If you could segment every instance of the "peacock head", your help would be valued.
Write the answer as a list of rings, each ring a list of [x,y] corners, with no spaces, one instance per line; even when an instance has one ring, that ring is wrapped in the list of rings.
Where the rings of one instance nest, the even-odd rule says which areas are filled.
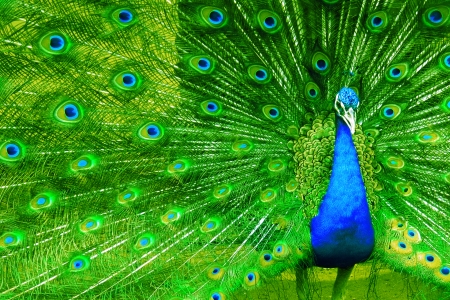
[[[343,87],[336,96],[335,100],[334,107],[338,116],[341,117],[350,129],[353,135],[355,131],[356,125],[356,111],[359,105],[359,99],[356,93],[353,89],[347,87]]]

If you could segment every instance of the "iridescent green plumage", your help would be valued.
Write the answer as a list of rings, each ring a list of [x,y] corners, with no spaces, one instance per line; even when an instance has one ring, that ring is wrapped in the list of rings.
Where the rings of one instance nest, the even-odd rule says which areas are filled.
[[[242,289],[252,290],[269,284],[285,270],[297,269],[299,286],[314,279],[303,269],[314,265],[310,236],[310,221],[316,214],[329,185],[336,134],[335,97],[342,87],[350,87],[360,98],[353,138],[376,234],[376,246],[370,260],[416,277],[441,289],[448,298],[450,285],[449,227],[450,104],[450,3],[446,1],[373,1],[345,0],[323,1],[140,1],[75,1],[3,0],[0,4],[0,246],[1,267],[0,294],[4,298],[155,299],[230,299]],[[313,291],[305,288],[307,298]]]

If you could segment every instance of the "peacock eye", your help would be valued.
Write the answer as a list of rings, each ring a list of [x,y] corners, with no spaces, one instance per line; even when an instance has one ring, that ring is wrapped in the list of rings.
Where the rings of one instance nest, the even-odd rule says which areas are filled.
[[[138,237],[134,245],[134,249],[137,250],[142,250],[150,248],[155,245],[156,239],[154,235],[149,233],[144,233]]]
[[[450,14],[450,7],[448,6],[440,5],[442,6],[433,7],[426,10],[423,15],[422,18],[425,25],[432,28],[436,28],[442,26],[448,22]]]
[[[268,164],[268,170],[272,172],[280,172],[284,170],[285,168],[285,164],[283,160],[279,159],[273,159],[275,160],[271,160]]]
[[[43,194],[39,194],[33,198],[30,202],[30,205],[33,210],[37,211],[45,209],[50,207],[53,206],[56,199],[56,195],[52,193],[41,193]]]
[[[127,27],[137,22],[138,21],[136,15],[135,11],[128,8],[120,8],[122,9],[117,9],[112,12],[111,15],[112,20],[116,22],[121,28]]]
[[[204,223],[200,229],[201,229],[201,231],[205,233],[214,231],[218,229],[220,224],[220,222],[218,219],[212,218],[211,218]]]
[[[189,168],[189,164],[184,160],[176,160],[170,164],[169,165],[167,171],[168,169],[168,172],[173,174],[176,173],[181,173],[185,172]]]
[[[224,10],[216,7],[211,7],[210,6],[202,8],[201,13],[200,13],[203,20],[209,26],[213,28],[219,28],[223,27],[227,24],[228,20],[227,15]]]
[[[439,63],[440,67],[444,70],[446,71],[450,71],[450,53],[444,53],[440,58]]]
[[[135,90],[140,87],[141,81],[140,76],[136,73],[131,72],[127,71],[125,71],[116,75],[113,80],[115,87],[119,88],[119,89],[128,91]]]
[[[213,300],[223,300],[225,299],[225,295],[223,293],[219,292],[214,292],[213,294],[212,292],[210,299]]]
[[[232,146],[232,149],[233,151],[242,153],[244,152],[248,152],[253,148],[253,144],[250,141],[246,140],[239,140],[235,142],[234,142]]]
[[[230,194],[232,189],[231,186],[227,185],[221,185],[216,187],[215,187],[213,191],[213,196],[217,199],[221,199],[226,197]]]
[[[394,169],[399,169],[403,168],[405,164],[403,159],[402,159],[398,157],[389,157],[386,161],[387,168],[388,167]]]
[[[321,52],[317,52],[313,55],[312,62],[312,63],[313,70],[322,75],[325,75],[330,71],[331,67],[331,62],[327,55],[325,53]]]
[[[387,70],[385,74],[386,74],[386,79],[391,82],[398,82],[404,79],[407,75],[409,71],[409,67],[408,64],[404,63],[399,63],[401,64],[395,64],[390,66]]]
[[[140,128],[138,132],[138,136],[143,140],[156,141],[160,140],[164,135],[164,129],[159,123],[153,122],[149,122]]]
[[[274,12],[267,10],[261,10],[258,14],[258,22],[261,28],[266,32],[272,34],[278,32],[282,27],[282,23],[280,17]]]
[[[311,100],[315,100],[319,98],[320,98],[320,90],[318,86],[318,85],[313,82],[308,82],[305,86],[305,95],[307,99]]]
[[[90,155],[84,155],[80,157],[72,162],[70,166],[73,171],[82,171],[91,169],[96,166],[97,162],[97,160],[94,156]]]
[[[274,200],[277,196],[277,192],[275,189],[269,188],[267,189],[262,191],[260,195],[260,200],[263,202],[270,202]]]
[[[388,18],[387,14],[383,11],[379,11],[372,14],[368,17],[366,24],[367,27],[371,32],[378,33],[382,31],[387,27],[388,23]]]
[[[376,138],[379,134],[379,130],[375,129],[368,129],[364,131],[364,133],[367,137]]]
[[[136,200],[138,196],[138,190],[137,190],[133,188],[129,188],[131,189],[127,189],[122,192],[118,194],[118,202],[121,204],[128,204]]]
[[[380,117],[385,120],[393,120],[397,118],[400,114],[402,110],[400,106],[393,104],[389,104],[381,107],[380,112]]]
[[[181,217],[181,213],[179,210],[173,209],[168,211],[162,216],[161,215],[161,220],[164,224],[168,224],[176,221],[180,219]]]
[[[245,285],[249,287],[253,287],[257,285],[258,285],[260,277],[259,273],[255,271],[250,271],[245,274],[244,281]]]
[[[263,107],[263,112],[264,116],[268,119],[276,122],[281,120],[282,116],[278,107],[274,105],[267,105]]]
[[[90,217],[86,219],[79,225],[80,230],[84,233],[95,231],[101,228],[103,221],[100,217]]]
[[[7,232],[0,236],[0,250],[1,248],[5,248],[14,247],[20,245],[23,241],[23,235],[18,232]]]
[[[416,140],[424,144],[432,144],[439,140],[440,136],[435,132],[429,131],[422,131],[424,132],[420,132],[416,137]]]
[[[0,159],[10,162],[17,161],[23,158],[24,156],[24,147],[19,143],[15,141],[9,141],[4,143],[3,143],[0,148]]]
[[[83,119],[83,111],[80,105],[77,103],[73,101],[68,101],[59,105],[56,109],[54,113],[54,115],[58,121],[59,121],[63,123],[76,123]]]
[[[40,39],[39,43],[39,47],[44,53],[54,55],[58,55],[66,53],[69,49],[71,45],[67,36],[59,32],[50,32],[45,35]]]
[[[283,242],[278,242],[274,247],[273,252],[275,257],[279,259],[283,259],[287,257],[290,253],[290,251],[287,245]]]
[[[213,116],[217,116],[221,114],[222,112],[222,103],[218,102],[220,101],[213,100],[209,100],[207,101],[203,101],[200,106],[201,106],[202,111],[208,115]]]
[[[253,65],[248,68],[248,73],[251,79],[255,82],[261,84],[265,84],[271,81],[271,77],[267,69],[267,68],[264,67],[260,65]]]
[[[411,186],[409,184],[405,183],[397,183],[395,187],[396,187],[397,192],[401,194],[401,195],[406,197],[410,196],[413,192],[413,190]]]
[[[71,259],[70,264],[70,271],[75,272],[83,271],[89,268],[90,264],[90,260],[87,256],[81,255],[80,255]]]
[[[215,67],[215,63],[210,57],[206,56],[195,56],[189,59],[189,66],[201,74],[210,74],[214,71]]]
[[[219,280],[224,276],[225,272],[223,268],[217,265],[215,265],[207,269],[207,275],[210,279],[215,280]]]

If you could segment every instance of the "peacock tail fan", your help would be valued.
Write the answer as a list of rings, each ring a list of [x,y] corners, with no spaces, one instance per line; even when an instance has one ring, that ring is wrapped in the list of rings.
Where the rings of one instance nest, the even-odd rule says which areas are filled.
[[[450,157],[450,2],[437,0],[381,1],[351,0],[294,1],[160,0],[99,1],[89,0],[4,0],[0,2],[0,244],[1,271],[0,295],[8,299],[232,299],[235,293],[263,288],[286,270],[314,265],[310,227],[311,219],[316,216],[330,181],[337,127],[336,104],[337,93],[355,93],[360,100],[353,137],[375,232],[375,247],[370,259],[400,272],[416,276],[448,293],[450,289]],[[346,207],[335,207],[344,214]]]

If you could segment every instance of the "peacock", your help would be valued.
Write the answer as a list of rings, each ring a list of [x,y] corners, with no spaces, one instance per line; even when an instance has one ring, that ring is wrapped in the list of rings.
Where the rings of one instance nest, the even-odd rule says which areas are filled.
[[[332,299],[345,299],[349,276],[356,264],[367,262],[373,264],[372,281],[377,280],[376,267],[380,265],[423,281],[427,288],[441,290],[440,299],[450,297],[450,6],[449,0],[4,0],[0,1],[0,299],[234,299],[245,293],[264,291],[288,271],[295,275],[297,299],[313,299],[314,268],[338,268]],[[280,294],[277,299],[294,299]]]

